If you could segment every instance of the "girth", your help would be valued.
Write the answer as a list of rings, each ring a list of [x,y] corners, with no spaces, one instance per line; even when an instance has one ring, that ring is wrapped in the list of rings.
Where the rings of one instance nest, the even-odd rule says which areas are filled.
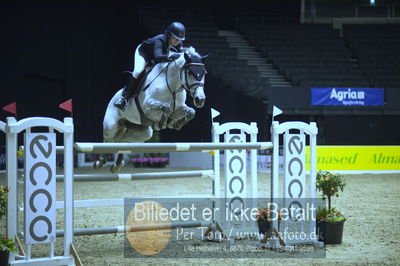
[[[135,98],[134,96],[135,103],[137,107],[140,117],[140,125],[147,126],[153,126],[154,122],[146,117],[144,114],[143,110],[139,101],[138,96],[136,96]]]
[[[147,126],[151,126],[153,127],[155,122],[147,118],[145,115],[139,100],[138,96],[136,96],[135,98],[134,96],[135,103],[137,107],[140,117],[140,125]],[[172,103],[173,109],[172,107],[172,112],[174,112],[176,107],[176,94],[175,92],[171,94],[173,95]],[[159,122],[159,128],[161,128],[161,126],[165,120],[166,118],[164,115],[161,120]]]

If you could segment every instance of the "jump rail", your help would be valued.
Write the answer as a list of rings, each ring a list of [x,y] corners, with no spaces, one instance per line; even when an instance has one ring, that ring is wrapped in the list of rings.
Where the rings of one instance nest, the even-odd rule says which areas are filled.
[[[110,174],[74,174],[74,182],[82,182],[105,181],[129,181],[150,180],[161,179],[184,178],[189,178],[214,177],[214,170],[203,170],[201,171],[182,171],[166,172],[144,173],[132,173]],[[63,182],[65,176],[61,175],[56,175],[57,182]]]
[[[84,142],[76,142],[74,146],[75,152],[86,153],[113,153],[150,152],[185,152],[189,151],[208,152],[212,150],[231,150],[254,149],[272,149],[273,145],[272,142],[259,142],[237,143],[217,143],[213,142],[193,143],[106,143]]]
[[[109,227],[87,228],[76,228],[74,231],[74,236],[98,235],[109,234],[123,233],[128,232],[133,232],[150,231],[171,229],[180,228],[206,227],[212,226],[212,222],[174,222],[170,223],[156,224],[147,225],[149,224],[130,226],[115,226]],[[56,235],[58,237],[64,237],[64,230],[57,230]]]
[[[105,199],[96,199],[78,200],[74,200],[74,208],[81,208],[102,207],[111,207],[124,206],[126,198],[107,198]],[[217,197],[212,194],[191,194],[189,195],[177,195],[173,196],[169,195],[163,196],[153,196],[139,197],[142,199],[165,199],[169,198],[174,199],[181,199],[181,198],[194,200],[195,199],[213,199]],[[56,201],[56,209],[60,209],[64,208],[64,201]]]

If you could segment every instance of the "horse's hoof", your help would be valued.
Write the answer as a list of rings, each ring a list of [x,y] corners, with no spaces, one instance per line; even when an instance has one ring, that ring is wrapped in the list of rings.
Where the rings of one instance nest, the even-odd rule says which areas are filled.
[[[185,115],[187,121],[188,121],[192,120],[195,116],[195,111],[190,112],[190,111],[186,113],[186,117]]]
[[[173,129],[176,130],[181,130],[182,128],[183,127],[179,125],[175,125]]]
[[[93,163],[93,167],[94,169],[98,169],[102,168],[103,164],[102,165],[101,161],[97,160]]]
[[[161,129],[166,129],[168,125],[167,121],[166,121],[162,124]]]
[[[118,173],[122,168],[123,166],[124,168],[124,161],[122,161],[119,165],[115,164],[115,163],[111,166],[110,171],[113,173]]]
[[[155,123],[152,127],[154,131],[160,131],[160,127],[159,127],[158,123]]]
[[[161,108],[161,110],[162,110],[164,114],[169,114],[171,112],[171,108],[167,105],[163,105]]]

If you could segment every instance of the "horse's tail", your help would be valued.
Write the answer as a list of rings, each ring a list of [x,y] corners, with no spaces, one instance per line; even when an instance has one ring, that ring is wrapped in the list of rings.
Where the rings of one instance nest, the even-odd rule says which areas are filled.
[[[129,73],[129,74],[133,75],[133,72],[132,71],[128,71],[126,70],[127,71],[122,71],[122,73]]]

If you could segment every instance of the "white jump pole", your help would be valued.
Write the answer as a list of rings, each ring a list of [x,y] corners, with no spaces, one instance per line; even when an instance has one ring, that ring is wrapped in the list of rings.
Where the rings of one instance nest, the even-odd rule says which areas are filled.
[[[99,207],[108,207],[125,206],[125,198],[107,198],[105,199],[99,199],[77,200],[74,201],[74,208],[78,208]],[[191,200],[196,199],[213,199],[216,197],[212,194],[192,194],[188,195],[177,195],[155,196],[137,197],[144,200],[147,199],[164,199],[168,198],[175,199],[186,199],[190,198]],[[64,201],[56,201],[56,209],[60,209],[64,208]]]
[[[11,133],[9,128],[7,125],[6,129],[7,135],[6,142],[7,150],[6,148],[7,165],[7,169],[6,167],[8,181],[7,182],[10,191],[8,194],[8,198],[7,202],[8,206],[7,211],[7,219],[8,239],[15,239],[17,234],[17,223],[18,219],[17,210],[17,176],[18,178],[17,171],[18,167],[17,162],[17,133]],[[10,251],[9,258],[9,262],[11,263],[15,261],[15,253]],[[7,117],[7,124],[11,124],[16,122],[15,117]]]
[[[17,138],[16,134],[9,134],[8,131],[7,124],[0,120],[0,131],[6,133],[6,165],[7,181],[7,185],[10,189],[10,192],[8,193],[7,206],[7,237],[14,240],[17,233],[16,220],[17,222],[17,195],[16,191],[17,187],[17,149],[16,151],[17,143]],[[10,252],[9,261],[15,260],[15,253]],[[6,122],[15,121],[15,118],[11,117],[8,117]],[[15,147],[14,149],[11,147]]]
[[[274,204],[278,204],[277,199],[279,195],[279,141],[279,135],[277,132],[277,124],[278,126],[280,122],[274,121],[271,126],[271,139],[273,144],[272,165],[271,173],[272,173],[271,181],[270,186],[270,195],[271,203]],[[274,219],[273,222],[273,228],[274,228],[278,229],[279,223],[278,219]]]
[[[268,149],[272,148],[272,143],[270,142],[227,143],[216,143],[212,142],[194,143],[105,143],[83,142],[77,142],[75,145],[75,152],[86,153],[121,153],[144,152],[184,152],[189,151],[208,152],[213,150],[248,149]]]
[[[65,229],[64,244],[64,254],[71,255],[71,245],[73,244],[74,222],[74,216],[73,209],[74,211],[73,174],[74,164],[73,160],[74,156],[73,145],[74,142],[73,137],[74,127],[72,118],[65,118],[64,121],[69,130],[64,131],[64,146],[65,150],[64,155],[64,211],[64,225]]]
[[[134,181],[145,180],[166,179],[187,178],[191,178],[214,177],[214,170],[200,170],[198,171],[179,171],[165,172],[143,173],[132,173],[110,174],[74,174],[74,182],[80,182],[113,181]],[[57,182],[62,182],[64,179],[64,175],[57,175]]]
[[[215,174],[214,179],[212,183],[212,193],[215,197],[212,201],[212,207],[214,211],[221,203],[221,198],[222,194],[220,182],[221,182],[220,161],[220,150],[215,150],[213,155],[212,158],[213,159],[212,164],[213,169]],[[218,144],[220,143],[220,136],[218,131],[219,123],[215,122],[213,122],[213,117],[212,119],[212,123],[211,132],[212,142]],[[221,219],[221,214],[219,214],[217,218],[215,212],[213,212],[213,216],[212,218],[213,222],[217,222],[216,221]]]
[[[152,224],[148,224],[127,226],[121,225],[123,226],[118,226],[91,228],[75,228],[74,232],[74,236],[100,235],[107,234],[125,233],[134,232],[164,230],[180,228],[206,227],[212,226],[213,223],[209,222],[172,222],[170,223]],[[64,237],[64,230],[57,230],[57,237]]]

